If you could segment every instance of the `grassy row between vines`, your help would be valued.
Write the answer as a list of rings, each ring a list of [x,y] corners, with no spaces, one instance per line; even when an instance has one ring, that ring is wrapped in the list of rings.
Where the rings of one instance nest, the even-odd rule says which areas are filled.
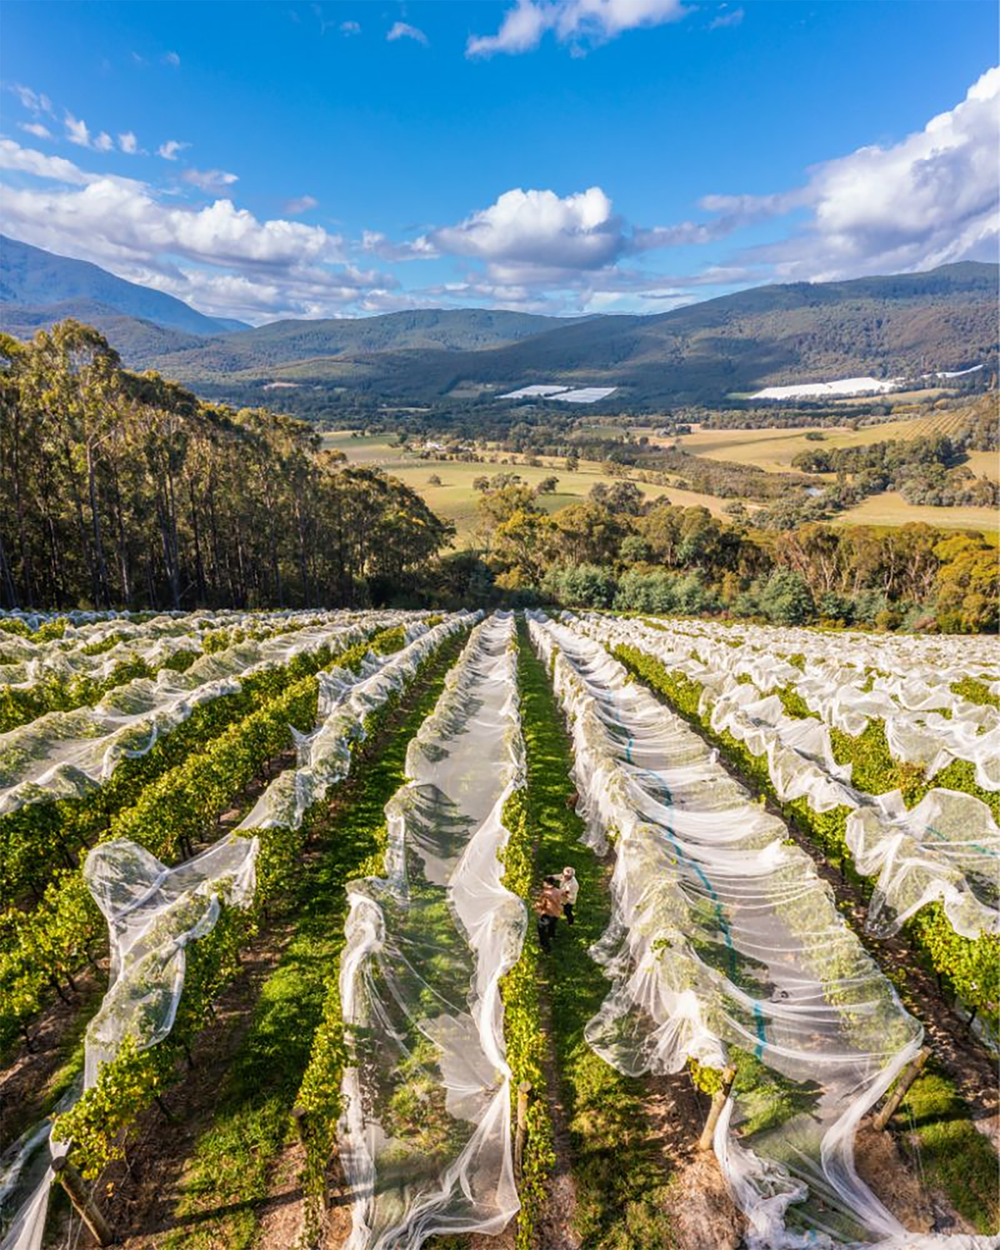
[[[312,1059],[330,1035],[343,1037],[336,988],[346,913],[345,883],[380,866],[386,835],[384,805],[404,781],[407,746],[435,704],[467,635],[449,638],[376,734],[361,747],[350,776],[310,818],[310,830],[320,849],[319,861],[302,874],[287,895],[285,912],[295,916],[295,931],[275,971],[265,982],[247,1032],[227,1071],[213,1122],[199,1138],[185,1175],[183,1194],[174,1213],[179,1226],[165,1242],[164,1250],[203,1250],[221,1245],[234,1250],[254,1244],[260,1205],[266,1200],[271,1166],[295,1133],[291,1116]],[[319,1101],[308,1100],[307,1134],[324,1134],[332,1147],[338,1105],[328,1106],[332,1119],[322,1121]],[[339,1096],[339,1069],[329,1080]],[[313,1193],[307,1169],[306,1189]]]
[[[211,933],[194,943],[188,950],[184,989],[173,1028],[167,1040],[140,1052],[131,1036],[124,1039],[115,1058],[103,1066],[96,1082],[59,1121],[58,1136],[73,1142],[74,1158],[86,1176],[97,1176],[111,1161],[122,1157],[122,1138],[140,1114],[177,1078],[179,1053],[190,1054],[190,1044],[212,1014],[214,999],[239,971],[241,950],[255,934],[271,903],[280,900],[292,887],[310,826],[307,820],[296,831],[277,826],[256,831],[261,846],[257,857],[255,894],[250,908],[224,907]],[[403,646],[403,629],[383,630],[371,643],[385,655]],[[231,767],[229,733],[207,755],[209,766],[224,762],[224,776]],[[392,699],[366,720],[368,736],[375,733],[395,704]],[[298,683],[277,702],[281,718],[287,714],[287,698],[297,701],[304,697]],[[352,655],[338,657],[349,667],[359,666],[368,644],[359,644]],[[289,724],[278,719],[274,728],[286,746],[290,737]],[[259,734],[245,734],[251,750],[262,747]],[[231,799],[223,787],[212,799],[219,803]],[[316,722],[316,691],[312,692],[312,716],[306,727]],[[190,777],[178,778],[181,792],[189,787]],[[273,754],[273,749],[258,760],[258,771]],[[236,781],[232,773],[234,791],[243,788]],[[358,741],[352,743],[352,755],[358,750]],[[270,741],[270,725],[263,741]]]
[[[645,1114],[643,1082],[620,1074],[593,1051],[584,1037],[584,1028],[609,991],[609,981],[588,952],[611,918],[605,867],[580,841],[584,822],[568,804],[575,790],[571,777],[573,749],[545,667],[532,648],[524,622],[519,623],[521,711],[527,758],[526,804],[528,824],[535,847],[535,881],[572,863],[580,883],[576,925],[560,924],[551,954],[539,953],[538,967],[551,1008],[551,1040],[560,1077],[560,1092],[567,1114],[577,1205],[575,1231],[587,1250],[646,1250],[651,1246],[667,1247],[673,1243],[669,1220],[663,1208],[668,1180]]]
[[[956,1208],[980,1233],[996,1232],[1000,1226],[1000,1206],[996,1188],[997,1156],[989,1142],[975,1127],[969,1109],[951,1081],[932,1062],[908,1092],[894,1122],[911,1149],[917,1151],[925,1183],[930,1188],[942,1188]],[[698,710],[702,687],[682,674],[670,672],[661,662],[637,648],[621,645],[614,647],[613,654],[635,676],[722,752],[756,794],[768,796],[789,820],[809,836],[824,852],[840,862],[843,870],[850,870],[850,859],[842,839],[834,840],[828,825],[836,813],[816,814],[803,799],[783,804],[776,795],[768,773],[766,759],[754,756],[728,732],[717,734]],[[853,880],[864,881],[851,871]]]

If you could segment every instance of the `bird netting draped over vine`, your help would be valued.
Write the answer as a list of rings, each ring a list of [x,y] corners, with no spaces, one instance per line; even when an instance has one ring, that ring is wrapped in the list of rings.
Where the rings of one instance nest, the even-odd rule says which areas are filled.
[[[0,736],[0,816],[28,804],[78,796],[107,780],[122,759],[147,754],[161,736],[188,718],[197,707],[225,694],[238,692],[242,680],[262,670],[289,663],[297,655],[316,652],[327,646],[347,647],[383,623],[393,623],[400,614],[375,613],[359,614],[333,613],[327,622],[297,631],[241,642],[214,654],[203,655],[184,672],[161,670],[155,678],[138,678],[109,692],[95,706],[52,712]]]
[[[790,716],[778,694],[762,694],[762,689],[779,688],[803,676],[802,671],[776,655],[748,657],[735,639],[702,641],[692,650],[691,622],[683,622],[680,628],[654,628],[636,621],[590,618],[580,622],[581,629],[611,644],[626,643],[658,659],[668,669],[702,685],[698,708],[716,733],[727,732],[766,762],[774,790],[783,803],[801,798],[817,813],[847,808],[845,839],[859,872],[878,879],[869,915],[870,928],[882,934],[892,933],[928,902],[939,899],[955,932],[972,940],[984,933],[1000,933],[1000,831],[988,805],[975,795],[940,787],[931,789],[917,805],[907,810],[899,790],[873,796],[854,787],[851,764],[837,765],[827,724],[812,716]],[[806,645],[793,638],[783,645]]]
[[[40,642],[0,632],[0,685],[24,690],[35,683],[53,679],[71,680],[82,676],[101,681],[119,664],[140,659],[155,668],[168,661],[180,651],[201,651],[205,635],[218,636],[220,631],[252,630],[258,636],[263,632],[290,632],[311,624],[318,624],[329,614],[318,612],[249,612],[201,613],[159,615],[141,623],[124,620],[105,621],[82,630],[68,629],[60,638]]]
[[[572,725],[575,777],[592,844],[614,843],[612,923],[592,953],[605,966],[613,988],[585,1032],[592,1047],[625,1074],[678,1072],[690,1058],[718,1069],[732,1061],[739,1074],[715,1135],[715,1151],[733,1195],[750,1222],[747,1243],[753,1250],[778,1250],[898,1237],[906,1232],[854,1170],[853,1141],[859,1121],[921,1047],[922,1028],[902,1007],[891,985],[839,915],[832,894],[805,853],[789,841],[784,823],[758,806],[718,763],[715,753],[677,716],[668,711],[599,644],[569,628],[538,618],[530,625],[535,646],[554,664],[555,689]]]
[[[509,836],[502,819],[504,803],[524,777],[512,617],[498,613],[475,630],[435,709],[408,748],[406,770],[410,780],[387,805],[386,877],[353,881],[339,989],[353,1058],[342,1083],[346,1107],[341,1126],[341,1157],[353,1195],[351,1250],[412,1250],[432,1235],[500,1231],[519,1207],[511,1163],[509,1070],[505,1058],[500,978],[519,956],[526,922],[524,905],[501,885],[503,869],[498,857]]]
[[[87,885],[108,923],[111,955],[109,990],[87,1029],[83,1089],[93,1088],[103,1065],[113,1059],[127,1037],[141,1051],[163,1040],[171,1032],[183,994],[187,946],[212,931],[225,906],[246,908],[253,901],[259,843],[255,830],[299,827],[307,810],[350,772],[351,744],[365,736],[365,718],[406,687],[419,668],[450,636],[476,618],[459,612],[429,630],[411,617],[405,635],[411,640],[400,650],[385,657],[368,653],[357,674],[338,667],[324,674],[315,732],[299,736],[300,763],[275,778],[237,831],[223,837],[187,861],[170,867],[130,840],[116,839],[99,844],[89,853],[83,870]],[[8,1225],[1,1250],[38,1250],[43,1236],[52,1157],[65,1152],[65,1145],[50,1139],[50,1119],[26,1134],[0,1173],[0,1208]],[[67,1111],[82,1091],[78,1087],[59,1111]]]

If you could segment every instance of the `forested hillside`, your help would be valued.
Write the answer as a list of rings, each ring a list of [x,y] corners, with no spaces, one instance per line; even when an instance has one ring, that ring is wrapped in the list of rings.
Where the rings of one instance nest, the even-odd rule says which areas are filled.
[[[335,348],[322,344],[329,322],[303,336],[301,322],[272,327],[162,355],[144,362],[218,394],[233,386],[237,394],[277,380],[296,385],[282,398],[291,411],[314,409],[317,396],[334,385],[404,400],[442,401],[453,392],[486,386],[491,393],[530,383],[618,385],[615,403],[720,402],[729,394],[800,381],[819,381],[845,376],[912,377],[931,369],[958,369],[997,360],[996,266],[963,263],[922,274],[837,283],[763,287],[654,316],[603,316],[556,327],[504,345],[475,350],[436,349],[401,338],[390,344],[357,327],[353,343],[338,339]]]
[[[300,422],[261,410],[238,410],[204,404],[174,382],[124,372],[115,353],[95,330],[70,320],[26,346],[0,335],[0,403],[3,411],[0,476],[3,523],[0,538],[3,606],[88,603],[98,606],[211,604],[286,605],[355,601],[383,583],[402,593],[407,579],[441,547],[448,530],[409,487],[376,471],[341,466],[336,455],[320,451],[316,435]]]

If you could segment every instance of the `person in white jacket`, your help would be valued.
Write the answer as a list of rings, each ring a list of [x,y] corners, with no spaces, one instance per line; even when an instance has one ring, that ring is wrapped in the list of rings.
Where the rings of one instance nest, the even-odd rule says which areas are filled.
[[[568,924],[572,925],[574,921],[574,906],[578,897],[579,885],[573,866],[566,866],[560,876],[560,880],[563,897],[563,913]]]

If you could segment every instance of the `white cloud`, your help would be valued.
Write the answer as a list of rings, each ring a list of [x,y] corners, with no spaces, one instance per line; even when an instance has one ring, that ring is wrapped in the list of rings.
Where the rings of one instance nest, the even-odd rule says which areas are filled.
[[[159,156],[168,161],[175,161],[180,152],[190,147],[190,143],[175,140],[171,139],[160,145],[157,151]]]
[[[206,192],[222,190],[238,181],[238,176],[232,173],[217,169],[202,171],[195,169],[186,169],[180,174],[181,180]]]
[[[31,122],[25,123],[23,122],[18,124],[20,129],[32,135],[37,138],[51,140],[53,137],[48,128],[43,124],[39,122]]]
[[[262,221],[224,197],[198,209],[167,199],[143,181],[85,173],[68,161],[24,149],[11,140],[0,140],[0,166],[62,184],[43,189],[5,184],[0,190],[4,223],[15,237],[62,254],[92,261],[123,277],[182,297],[210,313],[260,321],[282,316],[330,316],[359,305],[372,291],[388,293],[399,285],[393,275],[346,263],[342,239],[320,227],[279,219]]]
[[[985,72],[956,107],[931,119],[924,128],[887,147],[869,146],[813,167],[806,185],[791,192],[769,196],[710,196],[701,201],[704,208],[727,213],[740,222],[802,208],[810,210],[809,223],[786,240],[747,254],[755,263],[771,266],[772,275],[782,280],[830,280],[864,273],[909,271],[967,259],[996,259],[998,238],[998,188],[1000,184],[1000,67]]]
[[[72,114],[66,113],[64,121],[66,136],[70,142],[83,147],[91,147],[90,133],[85,121],[76,119]]]
[[[41,178],[71,185],[83,186],[94,180],[96,176],[85,173],[72,162],[62,157],[52,156],[30,149],[23,148],[13,140],[0,138],[0,168],[29,174]]]
[[[574,44],[603,42],[631,29],[650,27],[681,19],[690,11],[680,0],[517,0],[516,6],[506,12],[498,32],[490,36],[470,36],[465,53],[468,57],[489,56],[499,53],[515,54],[530,51],[537,47],[545,33],[551,31],[560,42]]]
[[[361,25],[356,21],[345,21],[340,24],[339,29],[343,35],[347,37],[361,35]]]
[[[133,132],[129,131],[118,135],[119,146],[121,151],[126,154],[131,155],[138,154],[139,150],[137,138]]]
[[[173,68],[179,68],[181,61],[177,51],[168,51],[161,58],[162,63]]]
[[[428,46],[428,40],[426,35],[422,30],[402,21],[396,21],[386,36],[387,41],[393,42],[403,39],[408,39],[419,43],[424,46]]]
[[[362,250],[378,256],[382,259],[396,262],[417,259],[434,259],[440,255],[437,249],[424,235],[412,242],[396,242],[389,239],[384,233],[365,230],[362,235],[361,246]]]
[[[282,206],[282,211],[286,214],[292,216],[297,216],[318,207],[319,201],[313,196],[307,194],[298,197],[294,197],[285,201]]]
[[[536,271],[595,269],[612,263],[625,248],[621,220],[613,214],[611,200],[596,186],[561,199],[554,191],[513,189],[499,196],[494,204],[476,212],[456,225],[429,232],[429,241],[441,251],[485,260],[494,266],[505,266],[509,275],[520,265]]]
[[[726,11],[726,6],[723,6],[721,11],[715,16],[709,24],[708,30],[712,30],[735,27],[741,24],[745,15],[745,11],[741,7],[731,11]]]
[[[91,133],[84,119],[77,119],[73,114],[66,112],[64,119],[66,138],[75,145],[101,152],[107,152],[113,150],[114,144],[110,135],[103,131],[96,134]]]
[[[43,93],[38,93],[23,84],[11,84],[9,88],[25,109],[36,115],[44,113],[54,117],[54,111],[49,97]]]

